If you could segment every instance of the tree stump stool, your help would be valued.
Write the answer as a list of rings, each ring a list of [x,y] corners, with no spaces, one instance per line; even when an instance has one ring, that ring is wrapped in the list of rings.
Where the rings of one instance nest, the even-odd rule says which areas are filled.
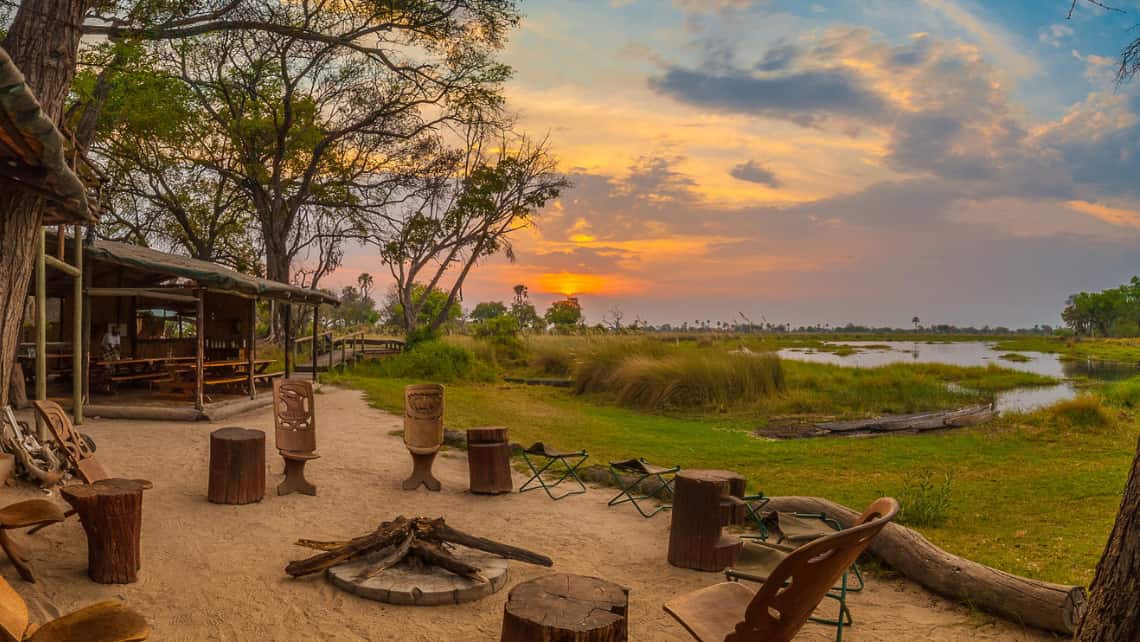
[[[628,640],[628,589],[598,578],[566,574],[554,574],[518,584],[510,591],[504,614],[501,642],[531,642],[537,640],[548,642],[622,642]]]
[[[261,501],[265,492],[265,435],[263,431],[233,427],[229,427],[213,431],[210,436],[210,450],[208,500],[213,503],[226,504],[246,504]]]
[[[668,548],[668,560],[673,566],[708,571],[719,571],[735,563],[741,552],[743,544],[740,540],[723,536],[720,529],[725,525],[742,523],[745,515],[745,504],[740,498],[744,493],[745,481],[743,477],[730,471],[690,469],[678,472],[675,477],[674,496]]]
[[[471,492],[481,494],[493,494],[508,493],[513,490],[510,462],[511,453],[506,428],[500,427],[470,429],[466,431],[468,455],[470,487]]]
[[[68,486],[61,489],[61,496],[76,510],[86,534],[88,546],[88,574],[93,581],[106,584],[117,583],[121,584],[137,582],[137,572],[141,567],[140,542],[142,515],[142,492],[154,486],[149,481],[111,478],[88,484]]]

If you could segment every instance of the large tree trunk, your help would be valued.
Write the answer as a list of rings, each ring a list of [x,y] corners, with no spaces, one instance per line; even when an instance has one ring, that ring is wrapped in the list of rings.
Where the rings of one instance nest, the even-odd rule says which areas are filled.
[[[1138,448],[1115,522],[1103,555],[1098,563],[1092,584],[1086,614],[1077,631],[1076,638],[1079,642],[1129,642],[1140,639],[1140,610],[1136,607],[1140,596],[1140,443]]]
[[[38,0],[21,3],[3,45],[15,64],[23,73],[28,87],[38,99],[45,114],[58,124],[63,111],[64,101],[74,76],[83,19],[95,0]],[[31,277],[37,235],[43,219],[44,203],[42,198],[21,190],[5,189],[0,194],[0,405],[7,404],[13,363],[16,356],[27,288]]]

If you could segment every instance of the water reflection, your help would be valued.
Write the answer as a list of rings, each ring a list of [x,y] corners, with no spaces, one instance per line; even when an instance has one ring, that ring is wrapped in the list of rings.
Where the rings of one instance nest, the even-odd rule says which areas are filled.
[[[1011,361],[1000,358],[1003,353],[993,349],[992,344],[981,342],[955,342],[951,343],[844,341],[833,344],[850,346],[859,351],[849,355],[838,355],[830,352],[796,349],[779,350],[780,357],[804,361],[856,367],[873,367],[897,363],[939,363],[962,366],[984,366],[991,363],[1008,368],[1063,379],[1083,377],[1100,381],[1114,381],[1124,379],[1140,373],[1140,367],[1136,364],[1084,360],[1078,361],[1061,360],[1055,353],[1019,352],[1025,361]],[[1026,411],[1074,397],[1078,390],[1067,382],[1060,385],[1013,390],[999,394],[995,402],[999,411]]]

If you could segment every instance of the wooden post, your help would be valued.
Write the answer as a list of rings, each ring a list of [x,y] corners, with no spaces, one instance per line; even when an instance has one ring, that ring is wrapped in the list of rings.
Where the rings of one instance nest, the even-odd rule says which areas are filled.
[[[36,324],[35,347],[36,351],[35,372],[35,392],[36,400],[46,400],[47,385],[46,354],[46,264],[45,256],[46,248],[46,231],[41,227],[39,234],[39,241],[36,255],[35,274],[35,310]],[[36,422],[37,437],[42,443],[45,438],[45,427],[43,422],[37,415]]]
[[[505,642],[529,642],[535,640],[554,642],[625,642],[628,638],[628,589],[598,578],[566,574],[553,574],[518,584],[510,592],[505,607],[500,641]]]
[[[204,300],[205,290],[200,288],[196,290],[196,305],[196,362],[195,385],[195,408],[199,411],[204,410],[204,375],[205,353],[205,317]]]
[[[90,401],[90,372],[91,360],[90,356],[91,318],[90,297],[88,290],[92,282],[92,272],[86,269],[84,257],[83,274],[83,295],[82,318],[82,393],[84,402]]]
[[[84,398],[83,393],[84,368],[83,355],[83,316],[85,308],[83,290],[84,256],[80,225],[73,225],[73,253],[75,266],[80,272],[73,278],[72,333],[72,385],[73,407],[73,424],[78,425],[84,424],[83,403]]]
[[[265,485],[265,435],[263,431],[232,427],[214,430],[210,436],[210,446],[208,500],[213,503],[228,504],[246,504],[260,501],[264,497]]]
[[[501,427],[468,429],[466,433],[467,439],[470,489],[472,493],[483,494],[495,494],[511,492],[513,488],[510,463],[511,454],[507,428]]]
[[[291,303],[287,302],[283,305],[284,311],[284,327],[285,331],[284,342],[284,353],[285,379],[292,377],[293,361],[291,334]]]
[[[106,479],[90,484],[77,484],[62,488],[60,494],[76,511],[87,535],[88,547],[88,574],[93,581],[106,584],[136,582],[138,572],[141,567],[140,544],[142,517],[142,491],[153,486],[146,480]]]
[[[247,341],[248,341],[247,350],[248,388],[249,395],[252,400],[255,396],[255,386],[254,371],[256,355],[256,331],[257,309],[257,298],[250,299]]]
[[[319,330],[318,317],[318,305],[313,305],[313,321],[312,342],[311,346],[312,352],[312,379],[315,383],[318,379],[318,334]],[[330,345],[330,351],[329,360],[331,369],[332,355],[332,349]]]
[[[739,498],[744,492],[744,478],[728,471],[688,469],[676,474],[668,551],[668,560],[673,566],[709,571],[720,571],[736,562],[743,546],[739,539],[726,537],[721,534],[721,527],[742,521],[744,504]]]

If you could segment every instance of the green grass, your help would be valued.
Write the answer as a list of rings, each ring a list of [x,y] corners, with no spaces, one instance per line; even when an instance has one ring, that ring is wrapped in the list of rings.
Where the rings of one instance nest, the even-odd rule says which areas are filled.
[[[1030,351],[1056,353],[1071,359],[1088,359],[1123,362],[1140,362],[1140,338],[1128,338],[1118,339],[1030,336],[1005,338],[996,341],[995,349],[1003,351]]]
[[[1031,361],[1032,358],[1020,353],[1014,352],[1010,352],[1001,355],[997,358],[1007,361],[1018,363],[1023,363]]]
[[[594,464],[640,456],[662,465],[736,470],[750,479],[750,489],[773,495],[818,495],[861,509],[881,493],[899,492],[907,478],[929,468],[952,475],[954,501],[947,507],[944,525],[918,529],[948,551],[1020,575],[1063,583],[1088,584],[1111,527],[1135,448],[1137,423],[1132,417],[1098,430],[1075,429],[1056,421],[1045,411],[1029,416],[1009,416],[987,425],[935,434],[886,436],[873,439],[824,438],[773,442],[751,437],[749,430],[759,417],[733,414],[684,418],[645,414],[551,388],[461,383],[447,386],[446,426],[457,429],[483,425],[508,425],[513,441],[524,444],[541,441],[565,448],[587,448]],[[404,385],[419,381],[368,377],[350,371],[334,380],[363,389],[375,407],[401,412]],[[798,378],[794,368],[789,368],[787,386],[792,390]]]

